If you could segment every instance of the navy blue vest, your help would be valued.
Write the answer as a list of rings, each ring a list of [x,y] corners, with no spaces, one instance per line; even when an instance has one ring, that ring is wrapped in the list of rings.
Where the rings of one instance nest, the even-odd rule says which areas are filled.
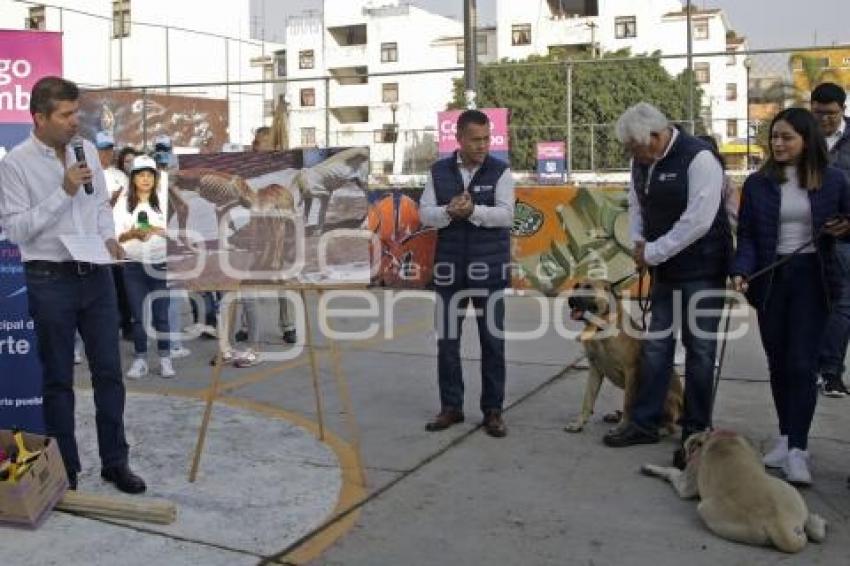
[[[681,217],[687,207],[688,193],[688,170],[692,161],[699,152],[710,149],[706,143],[680,130],[676,140],[667,155],[655,164],[651,178],[647,179],[650,166],[634,162],[632,170],[632,179],[641,207],[643,226],[643,234],[647,242],[652,242],[667,233]],[[708,233],[671,258],[656,267],[655,274],[657,278],[673,281],[681,281],[710,278],[725,277],[728,271],[732,248],[731,231],[722,199]]]
[[[458,288],[472,288],[501,289],[509,286],[510,242],[510,228],[491,228],[477,227],[467,220],[460,221],[454,220],[447,226],[439,230],[435,260],[434,286],[448,286]],[[468,186],[473,202],[477,205],[494,206],[496,184],[509,165],[488,155]],[[457,152],[449,157],[438,161],[430,168],[438,206],[447,205],[453,197],[463,192],[463,182],[457,163]]]

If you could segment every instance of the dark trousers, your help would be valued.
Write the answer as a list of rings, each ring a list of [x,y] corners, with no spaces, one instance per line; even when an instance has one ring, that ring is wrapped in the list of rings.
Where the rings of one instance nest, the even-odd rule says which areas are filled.
[[[817,398],[816,374],[818,351],[826,322],[827,308],[824,283],[816,253],[797,255],[775,271],[767,303],[757,313],[762,342],[767,356],[772,394],[778,417],[780,433],[789,437],[789,448],[806,449],[808,435],[815,409]]]
[[[834,295],[820,351],[820,369],[822,373],[840,376],[844,373],[844,360],[847,352],[850,335],[850,242],[838,241],[835,246],[832,269]]]
[[[125,394],[119,348],[116,292],[111,270],[107,267],[99,267],[84,275],[54,272],[27,267],[26,276],[30,314],[34,321],[42,370],[43,411],[47,434],[57,439],[68,474],[75,474],[81,469],[74,431],[75,427],[73,379],[73,356],[75,332],[80,331],[90,369],[96,412],[96,425],[100,458],[104,467],[121,465],[127,461],[128,451],[123,422]]]
[[[723,306],[723,297],[717,294],[694,301],[692,297],[698,293],[708,291],[722,291],[724,287],[722,278],[677,282],[653,280],[651,296],[651,320],[649,326],[649,336],[642,342],[641,373],[641,385],[631,411],[632,423],[648,430],[656,431],[660,423],[673,369],[676,331],[681,329],[683,344],[686,350],[685,371],[685,395],[684,414],[681,422],[683,438],[695,432],[704,430],[711,425],[712,398],[715,357],[720,310]],[[695,318],[693,327],[689,321],[689,304],[698,310],[714,309],[719,316],[701,315]]]
[[[132,330],[132,316],[128,299],[124,283],[123,270],[123,265],[112,265],[113,278],[116,286],[117,300],[119,315],[119,325],[122,332],[128,332]]]
[[[482,392],[480,402],[481,411],[501,410],[504,402],[505,368],[504,336],[492,334],[491,329],[503,334],[505,316],[504,299],[501,291],[491,291],[479,296],[468,296],[453,300],[455,293],[464,293],[455,288],[437,287],[437,319],[438,371],[441,409],[463,410],[464,388],[460,350],[460,342],[463,322],[469,303],[480,313],[476,316],[481,352]],[[491,303],[488,313],[488,297]]]
[[[169,298],[164,296],[150,302],[151,315],[146,316],[145,309],[145,300],[149,293],[156,292],[163,293],[167,291],[165,264],[150,266],[136,262],[129,262],[123,266],[123,276],[133,318],[133,327],[134,349],[137,356],[143,356],[147,351],[148,336],[145,330],[145,320],[156,330],[160,337],[157,340],[157,348],[160,356],[170,356],[170,344],[167,334],[169,330],[168,314]]]

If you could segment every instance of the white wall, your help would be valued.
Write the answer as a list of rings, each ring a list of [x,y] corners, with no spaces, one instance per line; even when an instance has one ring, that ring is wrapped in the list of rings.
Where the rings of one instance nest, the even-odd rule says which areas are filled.
[[[63,31],[64,75],[82,86],[97,88],[117,86],[122,76],[132,86],[257,80],[262,78],[262,69],[250,66],[250,59],[281,48],[280,44],[262,43],[250,38],[250,13],[248,0],[211,2],[207,0],[137,0],[131,3],[131,20],[159,24],[162,28],[133,24],[128,39],[112,39],[112,0],[52,0],[52,4],[68,9],[46,8],[47,31]],[[171,94],[229,99],[230,142],[244,144],[251,143],[253,129],[263,123],[263,100],[272,96],[272,87],[238,86],[229,87],[170,89]],[[0,0],[0,28],[23,29],[29,6],[8,0]],[[166,46],[166,25],[231,37],[228,39],[170,29]],[[101,16],[100,18],[68,11],[73,10]]]

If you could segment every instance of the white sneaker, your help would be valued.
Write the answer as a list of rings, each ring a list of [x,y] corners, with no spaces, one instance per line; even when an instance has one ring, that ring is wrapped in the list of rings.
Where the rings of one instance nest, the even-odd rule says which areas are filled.
[[[145,360],[141,358],[135,358],[130,368],[126,374],[127,378],[134,379],[139,379],[148,374],[149,370],[148,366]]]
[[[171,348],[170,353],[170,357],[173,359],[179,358],[183,358],[191,355],[191,350],[181,345]]]
[[[765,466],[769,468],[783,468],[786,462],[789,453],[788,448],[788,436],[780,436],[777,440],[773,448],[763,457],[762,461]]]
[[[166,378],[170,378],[175,377],[176,373],[173,367],[171,358],[167,357],[160,357],[160,373],[161,377]]]
[[[809,452],[792,447],[789,451],[783,468],[783,472],[787,481],[792,484],[797,485],[803,485],[807,486],[812,484],[812,478],[808,463],[809,459]]]

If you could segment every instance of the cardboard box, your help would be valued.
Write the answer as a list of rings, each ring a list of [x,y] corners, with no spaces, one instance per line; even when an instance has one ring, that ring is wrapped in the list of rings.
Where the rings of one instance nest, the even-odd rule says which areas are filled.
[[[43,451],[17,481],[0,481],[0,522],[4,522],[33,527],[38,526],[67,490],[68,482],[66,473],[56,441],[52,438],[24,432],[23,436],[25,449],[32,451]],[[0,445],[6,453],[10,453],[15,445],[12,431],[0,430]]]

